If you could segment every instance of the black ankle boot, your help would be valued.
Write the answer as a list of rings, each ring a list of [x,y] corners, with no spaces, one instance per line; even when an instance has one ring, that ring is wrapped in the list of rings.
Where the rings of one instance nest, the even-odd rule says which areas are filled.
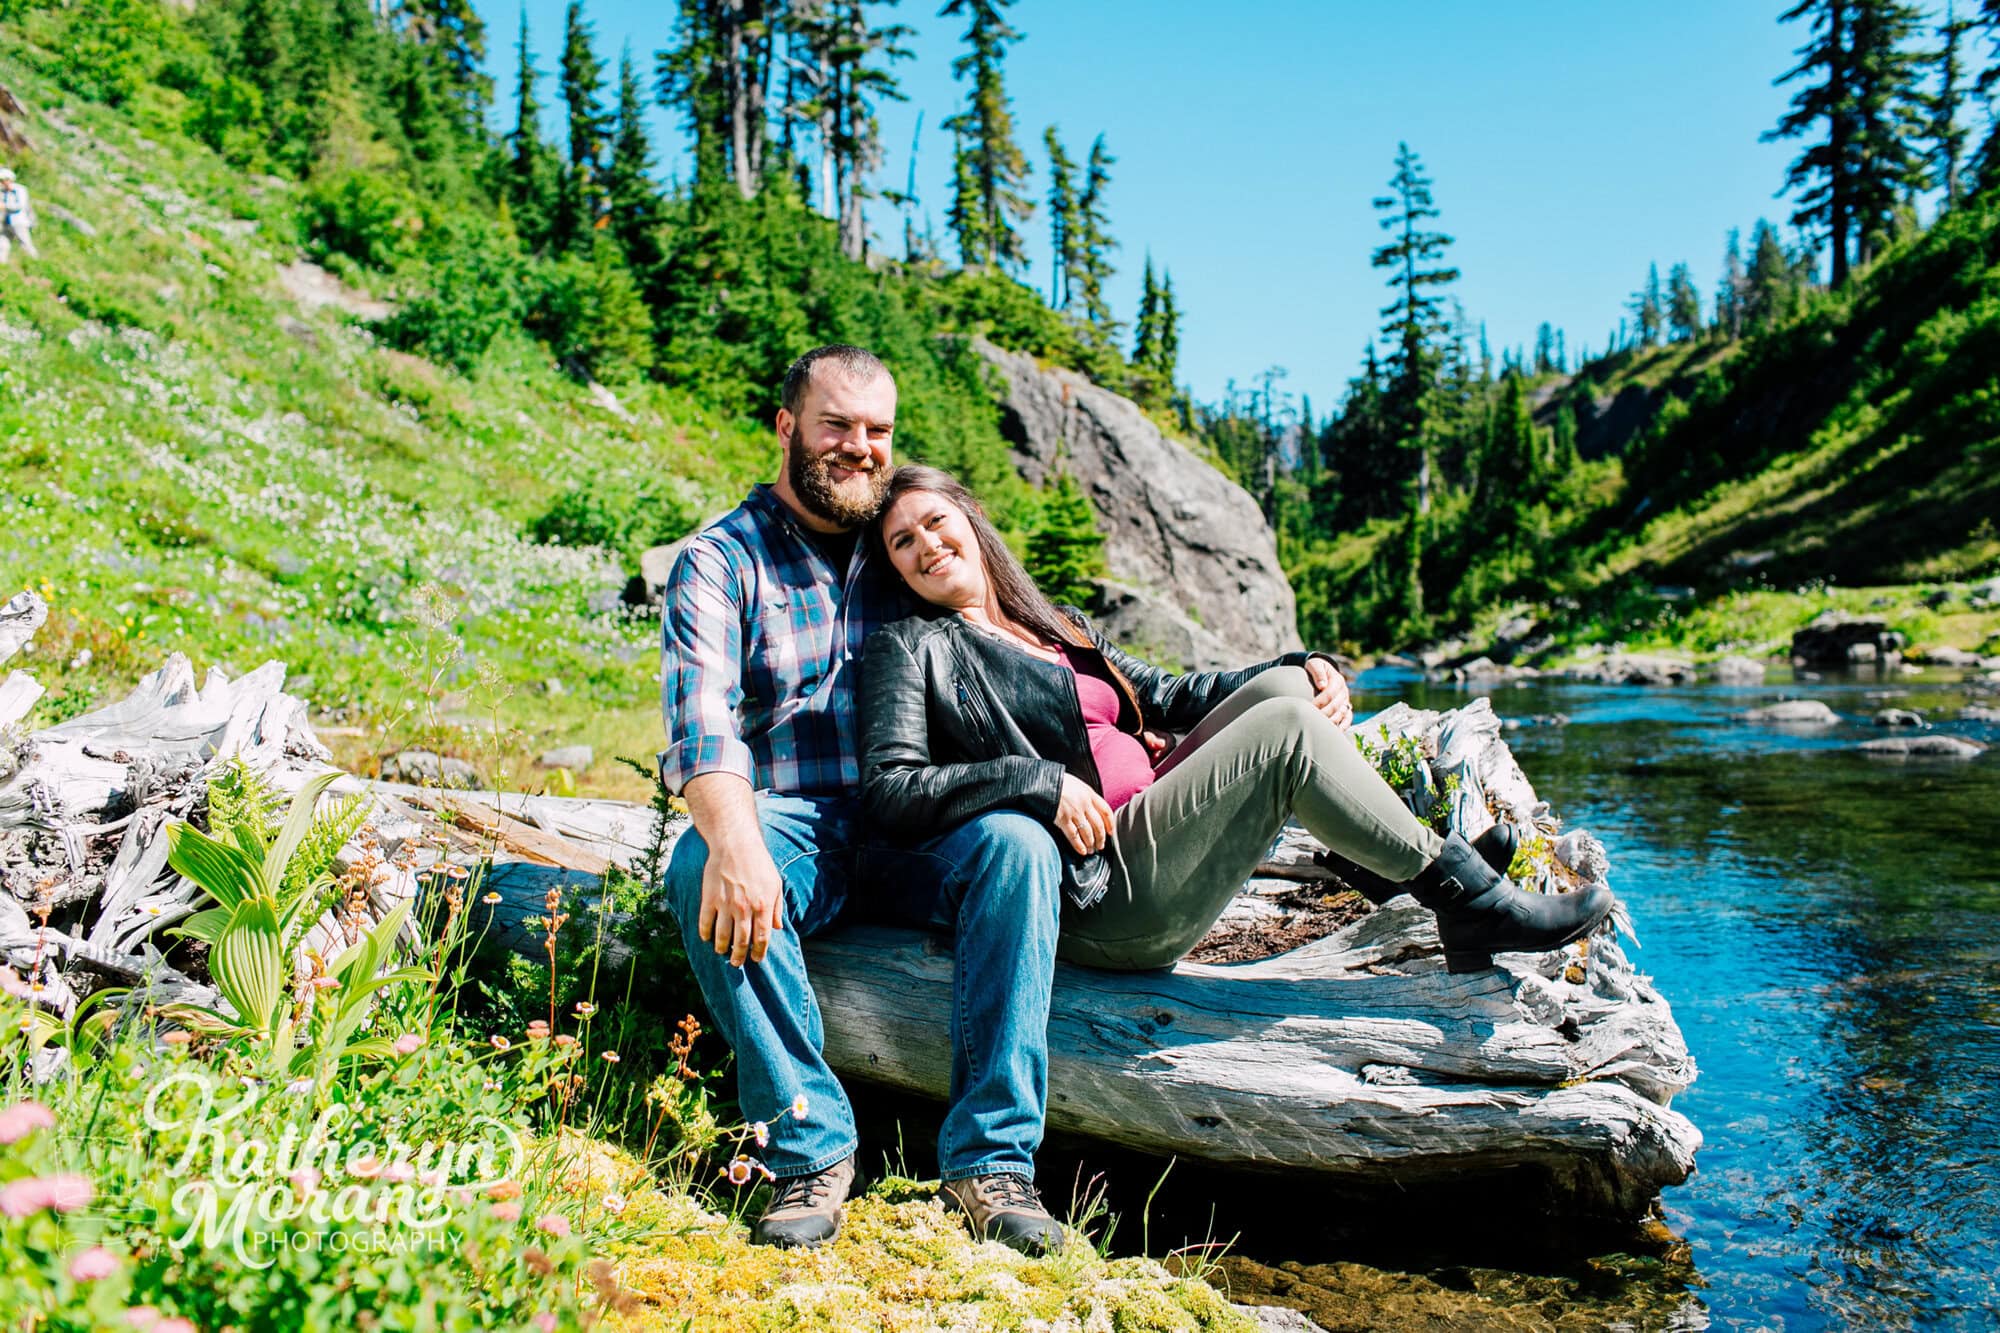
[[[1442,856],[1403,888],[1436,914],[1448,970],[1454,974],[1488,968],[1495,952],[1545,951],[1579,939],[1593,931],[1609,913],[1615,900],[1609,889],[1599,885],[1582,892],[1554,894],[1526,893],[1504,878],[1462,836],[1449,835]]]
[[[1409,890],[1406,884],[1391,881],[1328,850],[1322,849],[1314,855],[1315,863],[1331,869],[1347,885],[1378,906]],[[1512,862],[1520,843],[1519,835],[1512,825],[1500,820],[1470,844],[1496,873],[1505,875]]]

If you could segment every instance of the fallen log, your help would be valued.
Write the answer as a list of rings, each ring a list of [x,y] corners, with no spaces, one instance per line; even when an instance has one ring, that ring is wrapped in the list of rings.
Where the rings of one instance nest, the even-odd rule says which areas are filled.
[[[1126,974],[1059,965],[1050,1028],[1050,1128],[1222,1164],[1310,1173],[1329,1181],[1415,1183],[1528,1166],[1546,1174],[1556,1199],[1579,1211],[1631,1215],[1691,1172],[1701,1135],[1670,1103],[1696,1073],[1670,1009],[1610,934],[1544,955],[1504,955],[1485,973],[1447,974],[1430,914],[1402,897],[1331,934],[1269,959]],[[65,1013],[92,984],[151,985],[157,997],[220,1004],[203,979],[166,967],[153,935],[196,908],[199,892],[165,866],[163,827],[193,810],[215,765],[239,756],[291,790],[325,767],[325,756],[275,663],[233,682],[214,672],[198,691],[186,659],[176,656],[123,702],[12,742],[18,768],[0,784],[0,959],[46,983],[41,1002]],[[396,869],[370,889],[379,912],[416,892],[422,867],[441,857],[486,868],[486,886],[501,893],[498,937],[510,948],[537,955],[545,938],[536,923],[553,888],[572,912],[600,890],[603,865],[633,868],[658,845],[652,811],[625,803],[486,792],[444,793],[346,777],[329,793],[363,792],[371,804],[369,832],[385,855],[421,845],[416,875]],[[936,1097],[948,1089],[949,942],[914,930],[844,928],[806,946],[825,1018],[827,1058],[840,1073]],[[1500,738],[1498,722],[1483,702],[1442,715],[1398,706],[1369,721],[1371,733],[1415,737],[1437,771],[1453,773],[1451,818],[1469,834],[1500,816],[1546,836],[1558,829]],[[1290,830],[1218,929],[1284,915],[1284,899],[1328,878],[1303,830]],[[1575,831],[1560,838],[1534,876],[1567,884],[1605,877],[1603,848]]]

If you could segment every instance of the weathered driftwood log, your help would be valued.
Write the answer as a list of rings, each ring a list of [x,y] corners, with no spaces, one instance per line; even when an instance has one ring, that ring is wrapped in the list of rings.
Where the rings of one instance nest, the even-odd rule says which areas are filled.
[[[1695,1073],[1670,1009],[1609,936],[1547,955],[1505,955],[1485,974],[1447,975],[1430,915],[1405,897],[1307,946],[1261,961],[1122,974],[1059,966],[1050,1034],[1050,1126],[1160,1152],[1362,1182],[1432,1180],[1523,1165],[1540,1168],[1577,1209],[1629,1213],[1689,1174],[1701,1136],[1669,1103]],[[220,1003],[209,986],[166,965],[153,936],[194,909],[199,893],[165,866],[164,824],[192,810],[210,770],[235,755],[292,789],[326,761],[275,663],[232,682],[214,673],[199,691],[185,659],[176,657],[121,703],[11,743],[17,767],[0,785],[0,955],[20,970],[39,964],[43,1003],[67,1011],[90,983],[151,984],[157,997]],[[386,854],[421,845],[419,859],[489,860],[503,943],[538,953],[545,894],[557,888],[573,914],[608,863],[635,866],[655,840],[651,811],[619,802],[431,791],[348,777],[332,789],[367,793],[373,837]],[[838,931],[807,946],[826,1021],[828,1058],[842,1073],[936,1096],[948,1088],[949,944],[915,931],[870,927]],[[1455,785],[1453,818],[1473,833],[1497,815],[1552,834],[1555,824],[1512,759],[1484,702],[1442,716],[1396,706],[1368,724],[1370,734],[1416,737],[1441,791]],[[1277,895],[1327,875],[1295,828],[1247,890],[1222,924],[1284,913]],[[1601,881],[1604,852],[1588,835],[1570,833],[1536,876]],[[380,910],[417,890],[410,873],[387,868],[371,890]],[[29,919],[55,899],[51,926]]]

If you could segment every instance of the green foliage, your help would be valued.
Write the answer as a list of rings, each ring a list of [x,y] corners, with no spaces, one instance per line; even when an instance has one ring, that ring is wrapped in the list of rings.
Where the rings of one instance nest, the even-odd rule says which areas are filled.
[[[647,548],[672,542],[692,531],[702,516],[697,506],[672,481],[649,476],[635,482],[595,480],[562,492],[548,509],[529,525],[528,534],[534,541],[575,547],[599,546],[619,554],[628,568],[636,567],[637,556]]]
[[[1097,516],[1090,500],[1066,469],[1058,469],[1042,490],[1039,519],[1028,534],[1025,567],[1042,591],[1055,603],[1091,608],[1097,599],[1094,580],[1105,572],[1103,550],[1104,538],[1097,524]]]
[[[470,374],[496,338],[519,325],[522,315],[520,291],[528,268],[517,251],[493,227],[458,221],[446,229],[443,240],[431,244],[426,262],[408,277],[417,288],[381,327],[381,336],[393,346],[429,357]]]
[[[303,195],[300,211],[300,232],[309,254],[321,261],[338,254],[368,268],[386,271],[417,255],[419,240],[427,222],[424,204],[406,184],[381,173],[352,170],[332,173],[317,178]]]
[[[617,383],[630,380],[645,370],[653,359],[652,320],[632,275],[613,245],[599,244],[589,259],[568,256],[536,266],[532,273],[532,288],[526,301],[525,327],[546,344],[559,365],[576,377]]]

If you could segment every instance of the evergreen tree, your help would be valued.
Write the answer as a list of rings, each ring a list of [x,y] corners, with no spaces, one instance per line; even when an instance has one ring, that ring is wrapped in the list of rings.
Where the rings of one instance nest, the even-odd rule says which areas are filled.
[[[907,100],[888,65],[911,56],[899,43],[914,31],[906,25],[869,26],[862,0],[796,0],[789,18],[789,28],[809,57],[802,76],[814,94],[802,102],[787,94],[787,122],[802,118],[818,125],[821,145],[819,207],[837,220],[842,251],[851,259],[860,260],[866,252],[865,200],[872,195],[866,180],[881,164],[880,127],[875,108],[880,99]],[[796,60],[787,69],[801,73]],[[871,63],[879,55],[887,64]]]
[[[487,54],[485,23],[469,0],[399,0],[398,15],[404,35],[425,53],[424,64],[444,105],[449,107],[454,129],[462,135],[477,136],[483,131],[486,111],[492,96],[492,79],[483,71]]]
[[[1135,335],[1131,361],[1137,366],[1149,368],[1154,366],[1159,355],[1160,321],[1162,312],[1161,293],[1148,252],[1144,262],[1140,303],[1135,323]]]
[[[1005,90],[1002,66],[1006,44],[1021,38],[1001,14],[1015,0],[947,0],[939,17],[965,16],[969,21],[964,37],[968,50],[952,62],[955,79],[972,79],[971,95],[966,108],[945,123],[956,138],[955,186],[950,221],[958,240],[963,263],[1015,268],[1025,260],[1025,251],[1017,225],[1032,215],[1033,207],[1024,193],[1028,163],[1014,139],[1011,106]]]
[[[1555,371],[1555,334],[1551,324],[1545,321],[1538,326],[1533,356],[1534,373],[1539,376]]]
[[[509,154],[505,196],[517,233],[530,251],[541,249],[550,239],[553,205],[551,179],[556,163],[540,128],[541,106],[537,89],[541,75],[529,45],[529,23],[523,5],[517,42],[516,125],[508,136]]]
[[[1747,278],[1742,310],[1743,324],[1749,331],[1758,332],[1772,327],[1790,316],[1794,302],[1794,269],[1791,257],[1786,254],[1775,228],[1767,221],[1760,219],[1753,233],[1752,257]]]
[[[1909,0],[1800,0],[1780,16],[1785,23],[1809,17],[1811,37],[1798,51],[1799,63],[1776,81],[1782,85],[1807,76],[1819,79],[1796,92],[1789,111],[1763,141],[1805,137],[1823,124],[1822,137],[1808,145],[1790,167],[1784,188],[1803,191],[1792,221],[1825,239],[1831,258],[1830,285],[1844,286],[1853,262],[1867,263],[1886,238],[1899,202],[1922,184],[1922,160],[1911,143],[1918,127],[1917,57],[1905,47],[1921,18]]]
[[[1157,355],[1151,364],[1165,384],[1172,387],[1177,376],[1181,313],[1174,294],[1170,271],[1163,271],[1159,296]]]
[[[648,276],[655,271],[664,258],[658,230],[664,221],[663,199],[653,179],[652,149],[643,123],[644,101],[628,42],[621,55],[617,114],[606,179],[609,230],[643,289]]]
[[[1551,473],[1558,478],[1568,476],[1578,462],[1578,427],[1576,407],[1573,401],[1566,399],[1557,405],[1551,456]]]
[[[1114,271],[1108,253],[1118,245],[1110,235],[1105,196],[1110,180],[1109,168],[1116,163],[1101,134],[1094,140],[1087,164],[1084,183],[1077,202],[1075,249],[1081,261],[1080,280],[1074,293],[1098,345],[1108,346],[1114,343],[1120,326],[1112,315],[1104,289]]]
[[[1744,305],[1747,276],[1744,269],[1739,229],[1732,228],[1729,233],[1715,304],[1714,328],[1725,340],[1741,337],[1744,323]]]
[[[604,214],[606,191],[604,156],[612,129],[612,120],[601,104],[605,68],[592,49],[593,36],[590,23],[584,17],[582,0],[570,0],[566,13],[565,37],[561,63],[561,91],[567,110],[567,160],[559,188],[554,229],[555,246],[559,251],[589,254],[592,234]]]
[[[1635,294],[1628,305],[1635,318],[1640,345],[1649,348],[1657,344],[1665,324],[1666,310],[1657,263],[1650,265],[1647,285]]]
[[[1400,488],[1414,471],[1417,483],[1416,512],[1427,513],[1430,501],[1430,441],[1427,430],[1429,401],[1440,360],[1439,337],[1445,330],[1441,289],[1459,277],[1459,271],[1442,263],[1452,237],[1426,228],[1440,214],[1433,199],[1431,182],[1408,143],[1400,143],[1390,193],[1373,199],[1381,224],[1395,239],[1372,252],[1370,265],[1389,271],[1388,283],[1396,298],[1382,309],[1384,337],[1392,346],[1386,411],[1387,437],[1377,442],[1371,458],[1355,460],[1355,474],[1348,478],[1347,499],[1368,506],[1371,512],[1393,512],[1401,506]]]
[[[1071,311],[1078,298],[1084,266],[1082,250],[1082,224],[1075,176],[1077,164],[1068,155],[1054,125],[1045,129],[1044,144],[1049,156],[1050,182],[1048,200],[1051,227],[1052,271],[1051,306],[1057,310]]]
[[[1538,438],[1527,409],[1520,374],[1508,374],[1503,381],[1499,406],[1493,415],[1481,460],[1473,504],[1474,524],[1485,542],[1499,544],[1520,531],[1518,512],[1533,502],[1535,490],[1544,476]]]
[[[1058,464],[1042,490],[1039,519],[1028,537],[1025,566],[1037,584],[1057,605],[1074,604],[1089,610],[1096,601],[1095,580],[1105,572],[1103,553],[1104,538],[1098,527],[1096,513],[1090,501],[1066,468]]]
[[[1960,198],[1970,133],[1961,116],[1968,90],[1962,47],[1966,38],[1980,26],[1975,19],[1957,17],[1954,5],[1948,0],[1945,19],[1937,29],[1941,43],[1934,57],[1937,90],[1924,102],[1929,115],[1925,134],[1930,146],[1928,157],[1934,184],[1945,192],[1945,208],[1955,207]]]
[[[1673,340],[1679,342],[1692,341],[1700,336],[1703,327],[1701,302],[1686,263],[1678,263],[1671,269],[1668,285],[1666,318]]]

